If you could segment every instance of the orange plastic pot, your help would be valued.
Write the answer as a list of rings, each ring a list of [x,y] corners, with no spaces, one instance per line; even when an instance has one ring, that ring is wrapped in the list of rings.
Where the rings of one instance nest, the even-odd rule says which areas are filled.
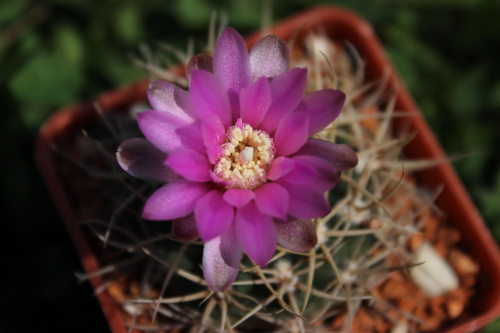
[[[472,307],[475,316],[456,320],[446,333],[471,332],[485,326],[500,315],[500,251],[451,165],[446,163],[428,170],[419,172],[418,176],[424,186],[432,188],[441,183],[445,187],[437,199],[437,204],[441,210],[445,212],[453,224],[462,234],[462,246],[480,264],[481,268]],[[391,72],[388,89],[397,92],[396,109],[418,114],[418,108],[391,65],[370,25],[354,14],[343,9],[327,7],[319,7],[299,14],[283,21],[271,29],[273,33],[287,40],[298,31],[297,40],[303,39],[309,31],[321,28],[333,41],[342,42],[347,41],[354,45],[366,63],[366,75],[369,80],[382,77],[384,73]],[[99,269],[99,263],[81,229],[63,186],[64,179],[59,176],[56,156],[50,145],[60,140],[71,131],[78,131],[97,119],[97,113],[92,103],[85,103],[61,110],[49,119],[40,131],[36,145],[36,160],[72,239],[87,273],[94,272]],[[418,132],[417,136],[405,147],[405,153],[412,158],[425,158],[440,159],[446,156],[423,117],[417,116],[405,118],[405,125]],[[147,82],[143,81],[119,90],[106,93],[98,97],[96,101],[105,110],[115,110],[146,99]],[[108,293],[105,291],[98,294],[98,298],[111,329],[115,333],[128,332],[122,321],[119,309]],[[246,37],[247,45],[251,47],[260,37],[260,33]],[[96,277],[90,280],[95,289],[103,283],[102,278]],[[396,121],[395,126],[402,125]]]
[[[36,144],[35,155],[36,161],[59,212],[65,224],[67,230],[80,258],[83,267],[87,273],[94,272],[100,269],[99,262],[91,249],[89,242],[85,236],[71,202],[64,186],[64,181],[61,177],[56,160],[56,154],[51,145],[59,142],[70,132],[79,131],[98,119],[98,114],[92,102],[88,102],[66,108],[53,115],[40,130]],[[116,91],[106,93],[98,97],[96,101],[105,110],[119,109],[138,101],[145,100],[148,82],[144,81]],[[123,323],[121,314],[115,302],[106,290],[96,295],[111,329],[115,333],[128,333]],[[95,290],[105,282],[99,275],[89,280]]]

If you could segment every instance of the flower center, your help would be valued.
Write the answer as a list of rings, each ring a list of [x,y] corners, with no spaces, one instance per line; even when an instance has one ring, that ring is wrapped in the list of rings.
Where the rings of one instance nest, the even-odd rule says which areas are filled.
[[[242,123],[241,118],[239,118],[235,126],[228,128],[226,135],[226,142],[222,145],[223,153],[217,162],[214,168],[214,173],[221,179],[229,183],[226,189],[248,189],[253,190],[266,182],[266,174],[270,166],[274,159],[274,153],[273,140],[266,132],[259,130],[254,130],[250,125]]]

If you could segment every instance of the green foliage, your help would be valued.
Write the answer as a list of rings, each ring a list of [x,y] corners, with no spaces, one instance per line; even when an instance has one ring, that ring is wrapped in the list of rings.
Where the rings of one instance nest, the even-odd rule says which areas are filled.
[[[262,7],[259,2],[254,2],[242,0],[237,0],[232,2],[229,12],[227,13],[229,20],[229,24],[239,24],[240,28],[255,29],[256,24],[260,24],[262,12]]]
[[[65,59],[57,55],[39,54],[34,57],[20,69],[12,79],[10,86],[13,96],[29,105],[69,103],[74,99],[76,91],[81,81],[81,76],[77,68]]]
[[[498,319],[481,331],[484,333],[498,333],[500,330],[500,319]]]
[[[200,0],[187,0],[183,1],[177,1],[175,8],[177,15],[184,19],[180,21],[181,25],[191,27],[202,28],[207,26],[210,19],[210,15],[212,8],[206,1]]]
[[[481,190],[477,194],[480,199],[484,209],[483,212],[486,217],[491,221],[500,221],[500,171],[497,171],[494,183],[490,186],[482,186]],[[494,236],[497,240],[500,239],[500,228],[497,227],[493,229]]]
[[[0,4],[0,27],[5,28],[8,24],[16,19],[26,8],[29,2],[22,0],[18,1],[5,1]]]
[[[457,114],[457,116],[465,118],[471,118],[478,114],[488,91],[487,87],[483,86],[485,83],[485,76],[486,72],[484,67],[478,66],[467,72],[462,73],[458,80],[452,83],[450,87],[449,101],[448,102],[451,107]]]
[[[76,66],[82,66],[85,49],[84,41],[82,40],[78,30],[72,25],[66,24],[62,24],[56,28],[53,38],[54,49],[56,54],[70,62]]]
[[[488,93],[489,93],[490,106],[493,108],[498,109],[500,108],[500,81],[496,81],[490,88]]]
[[[10,82],[10,88],[14,97],[20,101],[26,106],[21,110],[21,115],[27,126],[37,126],[47,115],[37,109],[37,105],[63,105],[72,102],[75,98],[78,90],[83,80],[80,70],[75,64],[60,56],[47,54],[40,54],[32,58],[15,74]]]

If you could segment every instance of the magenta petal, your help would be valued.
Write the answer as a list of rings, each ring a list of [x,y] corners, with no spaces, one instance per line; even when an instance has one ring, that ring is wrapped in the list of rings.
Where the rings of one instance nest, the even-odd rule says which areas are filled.
[[[204,121],[201,126],[203,139],[206,149],[206,153],[209,159],[210,163],[215,164],[218,158],[222,155],[223,151],[222,145],[225,141],[226,136],[225,129],[220,119],[213,115],[211,121]]]
[[[297,162],[301,162],[308,166],[312,168],[316,171],[315,176],[315,181],[318,186],[322,186],[322,190],[327,190],[332,188],[338,184],[339,178],[339,172],[326,161],[320,158],[315,156],[305,155],[295,155],[292,159]],[[283,178],[285,180],[291,183],[299,184],[301,183],[296,181],[299,177],[291,174]],[[308,181],[304,179],[304,183]],[[295,178],[291,177],[295,176]]]
[[[213,183],[217,185],[217,187],[221,189],[226,188],[230,185],[230,183],[221,179],[211,171],[210,170],[210,175],[212,179]]]
[[[227,203],[237,208],[240,208],[246,206],[251,200],[255,198],[255,196],[254,192],[246,189],[229,189],[224,193],[223,198]]]
[[[225,142],[226,136],[226,130],[220,119],[215,116],[213,116],[203,121],[201,125],[203,140],[206,147],[209,147],[214,145],[221,146]]]
[[[260,124],[266,113],[271,103],[271,92],[269,83],[265,77],[262,77],[248,87],[241,90],[240,95],[240,116],[245,124],[246,123],[255,128]]]
[[[177,148],[182,146],[182,141],[178,134],[175,132],[177,128],[180,128],[184,126],[189,125],[189,121],[177,115],[159,111],[154,110],[150,111],[145,111],[137,114],[137,118],[139,126],[145,137],[159,149],[167,153]]]
[[[209,173],[213,167],[208,161],[207,157],[193,150],[184,148],[180,148],[171,152],[168,157],[166,163],[173,170],[188,180],[202,182],[210,181],[211,179]]]
[[[227,232],[204,243],[203,256],[202,262],[203,266],[205,280],[211,289],[216,292],[224,292],[234,282],[238,274],[242,251],[236,235],[235,228],[231,227]]]
[[[185,217],[176,219],[173,220],[172,228],[172,232],[174,236],[181,240],[188,241],[196,240],[200,237],[197,229],[194,214],[191,214]]]
[[[304,96],[300,109],[305,108],[305,110],[309,115],[309,135],[312,135],[322,130],[335,120],[341,111],[345,101],[345,94],[339,90],[325,89],[323,90],[318,90]]]
[[[314,248],[318,242],[316,229],[313,222],[307,218],[303,220],[291,220],[289,221],[275,220],[275,223],[278,236],[278,243],[286,248],[296,252],[305,252]]]
[[[250,52],[250,64],[254,81],[262,76],[270,78],[276,77],[286,71],[288,68],[290,60],[290,52],[287,43],[282,39],[274,35],[268,35],[257,42],[252,48]]]
[[[280,180],[279,184],[283,186],[288,192],[290,196],[289,203],[288,214],[300,219],[310,219],[324,216],[330,212],[330,206],[324,194],[324,185],[317,182],[308,185],[308,186],[292,184]]]
[[[215,165],[219,157],[222,156],[223,152],[223,148],[220,146],[214,145],[212,145],[206,148],[206,153],[209,160],[212,165]]]
[[[282,179],[292,184],[306,184],[318,181],[321,175],[320,171],[317,170],[316,165],[308,163],[308,161],[303,161],[298,159],[294,158],[289,158],[290,162],[293,163],[293,169],[282,177]]]
[[[213,68],[214,74],[220,78],[230,99],[233,120],[239,117],[239,100],[238,96],[241,89],[247,87],[251,82],[250,62],[247,48],[243,38],[239,35],[237,31],[232,28],[227,28],[221,35],[218,40],[215,49],[213,59]]]
[[[316,139],[309,139],[306,143],[295,155],[307,155],[319,157],[327,162],[338,171],[346,170],[355,167],[358,162],[358,158],[356,154],[349,146],[342,144],[335,144],[324,140]]]
[[[151,105],[155,110],[168,112],[176,115],[189,121],[196,119],[196,115],[193,112],[188,92],[173,84],[166,81],[158,80],[149,84],[148,91],[147,90],[148,99]]]
[[[197,227],[200,235],[203,241],[206,241],[218,236],[226,232],[234,220],[234,208],[224,201],[222,193],[217,190],[212,190],[199,199],[195,208],[195,215]]]
[[[335,171],[329,168],[327,173],[323,173],[321,168],[319,171],[317,167],[322,167],[329,166],[325,161],[324,164],[318,163],[311,163],[309,156],[294,156],[293,158],[283,157],[283,156],[276,159],[271,166],[267,174],[267,179],[275,181],[281,179],[282,179],[292,184],[306,184],[323,180],[327,177],[333,176],[337,179]],[[312,161],[314,162],[318,162],[317,158]]]
[[[270,180],[277,180],[289,173],[295,168],[295,163],[289,158],[282,156],[280,156],[274,160],[267,174],[267,179]]]
[[[187,122],[186,119],[173,114],[161,111],[152,110],[138,113],[137,118],[140,129],[145,136],[154,146],[162,151],[167,153],[181,147],[187,147],[196,150],[203,146],[200,130],[196,130],[197,126],[193,123]]]
[[[211,72],[213,71],[213,58],[210,56],[206,54],[202,53],[195,56],[190,59],[186,67],[186,77],[188,81],[188,85],[190,85],[192,72],[194,70],[205,70]]]
[[[284,115],[296,109],[303,97],[307,78],[307,69],[303,68],[293,68],[274,78],[270,84],[271,90],[272,102],[260,126],[261,129],[271,134],[277,127]]]
[[[248,205],[237,210],[236,219],[236,228],[238,239],[244,251],[255,263],[261,267],[265,267],[274,255],[277,242],[277,238],[276,229],[272,218],[259,212],[256,207],[255,203],[251,202]]]
[[[267,183],[258,188],[254,191],[255,195],[255,202],[258,209],[261,213],[275,217],[285,219],[287,214],[289,199],[289,194],[285,188],[276,183]]]
[[[186,216],[193,212],[197,201],[201,197],[210,189],[207,183],[201,183],[184,180],[178,180],[162,186],[152,194],[146,202],[142,212],[142,217],[149,220],[170,220]]]
[[[181,139],[181,143],[183,147],[191,149],[199,152],[204,153],[203,139],[202,134],[200,128],[200,123],[201,122],[197,121],[190,124],[176,129],[175,132],[179,137]]]
[[[157,149],[155,146],[145,139],[141,138],[132,138],[123,142],[119,147],[116,154],[117,160],[122,169],[132,176],[146,180],[156,182],[166,182],[178,179],[181,177],[165,164],[167,154]]]
[[[301,112],[292,112],[284,116],[279,125],[274,136],[274,145],[278,156],[288,156],[298,151],[307,141],[309,134],[308,130],[309,128],[309,121],[307,113]]]
[[[193,70],[191,79],[190,90],[191,102],[194,110],[200,119],[203,121],[208,119],[208,122],[215,115],[220,119],[224,127],[228,127],[232,121],[232,114],[227,93],[219,78],[215,75],[209,72],[202,70]]]

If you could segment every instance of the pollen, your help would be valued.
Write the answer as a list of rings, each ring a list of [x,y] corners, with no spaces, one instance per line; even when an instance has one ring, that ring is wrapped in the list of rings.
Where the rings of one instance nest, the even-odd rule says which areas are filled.
[[[223,152],[214,167],[214,174],[223,180],[229,183],[227,189],[248,189],[252,190],[266,183],[266,175],[269,168],[274,159],[274,151],[273,140],[266,132],[259,130],[255,130],[249,125],[242,122],[240,117],[234,126],[228,128],[225,142],[222,146]]]

